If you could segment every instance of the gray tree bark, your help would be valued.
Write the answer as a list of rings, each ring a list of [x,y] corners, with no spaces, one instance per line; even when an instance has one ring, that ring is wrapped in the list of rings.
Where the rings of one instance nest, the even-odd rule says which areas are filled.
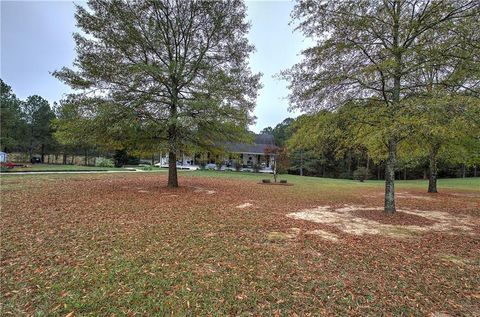
[[[389,214],[393,214],[396,212],[395,199],[394,181],[395,177],[396,153],[396,147],[397,145],[395,140],[391,139],[388,144],[388,158],[386,162],[385,173],[385,194],[384,209],[385,213]]]
[[[171,122],[169,124],[168,131],[169,153],[169,160],[168,183],[168,188],[174,188],[178,187],[177,168],[176,163],[177,159],[176,155],[177,151],[177,132],[178,134],[176,122],[177,116],[177,104],[178,98],[176,98],[177,94],[175,89],[173,93],[172,102],[170,108],[170,118]]]
[[[437,155],[440,147],[437,144],[433,145],[430,151],[429,158],[429,179],[428,192],[431,193],[437,193]]]

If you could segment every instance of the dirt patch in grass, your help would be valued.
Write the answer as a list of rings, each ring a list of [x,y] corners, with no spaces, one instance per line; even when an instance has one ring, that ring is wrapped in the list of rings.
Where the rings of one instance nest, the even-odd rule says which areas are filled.
[[[397,198],[404,199],[422,200],[431,201],[435,200],[435,196],[432,197],[432,194],[427,194],[423,195],[419,193],[399,192],[398,191],[395,195]],[[380,192],[381,193],[370,194],[366,194],[365,197],[370,198],[379,198],[379,199],[384,197],[384,193]]]
[[[242,209],[247,208],[253,206],[253,205],[254,204],[250,203],[246,202],[248,203],[244,203],[236,206],[236,208]]]
[[[196,187],[192,187],[194,188],[194,192],[197,193],[201,193],[209,195],[215,194],[216,192],[215,190],[205,189],[207,188]]]
[[[434,197],[431,196],[431,193],[429,196],[425,195],[421,195],[417,193],[415,194],[410,193],[406,192],[399,192],[395,195],[400,198],[413,199],[430,200],[434,200]],[[382,194],[381,196],[383,196]]]
[[[403,209],[399,210],[394,216],[388,216],[382,213],[382,207],[367,207],[359,205],[345,205],[341,207],[332,207],[327,205],[288,214],[286,216],[295,219],[305,220],[328,225],[335,227],[346,233],[357,235],[374,234],[384,235],[401,238],[423,232],[434,231],[448,232],[454,234],[464,231],[473,232],[474,227],[479,224],[477,219],[463,215],[453,215],[449,213],[437,211],[427,211]]]
[[[360,210],[351,211],[355,216],[371,220],[378,222],[382,224],[394,225],[405,226],[431,226],[437,222],[435,221],[419,215],[406,213],[402,211],[397,211],[394,215],[390,215],[383,212],[379,212],[379,210],[360,209]]]

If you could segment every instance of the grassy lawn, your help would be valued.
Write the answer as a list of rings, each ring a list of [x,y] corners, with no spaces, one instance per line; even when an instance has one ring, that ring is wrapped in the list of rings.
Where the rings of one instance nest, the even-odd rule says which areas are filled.
[[[295,175],[280,175],[278,179],[286,179],[289,183],[294,183],[298,186],[311,188],[318,190],[324,187],[345,187],[349,188],[353,186],[354,188],[374,187],[383,188],[384,184],[384,180],[368,180],[363,183],[355,181],[343,179],[338,179],[311,177],[302,177]],[[211,171],[201,171],[189,172],[195,176],[236,179],[262,181],[260,180],[269,178],[273,181],[273,174],[266,174],[246,172],[237,172],[229,171],[225,172]],[[467,190],[480,191],[480,177],[472,178],[460,178],[438,179],[438,187],[440,191],[443,189],[450,189]],[[400,189],[407,189],[411,188],[420,189],[428,189],[428,180],[396,180],[395,185]]]
[[[439,194],[427,195],[425,181],[397,181],[398,213],[390,218],[377,209],[382,206],[383,181],[360,182],[292,176],[282,176],[295,186],[258,185],[259,180],[272,176],[247,173],[198,171],[179,173],[181,189],[166,189],[166,173],[144,173],[2,176],[1,253],[1,308],[3,316],[64,316],[73,312],[75,316],[133,316],[172,315],[251,316],[266,315],[289,316],[323,315],[342,316],[424,316],[443,313],[474,317],[480,310],[480,178],[439,180]]]

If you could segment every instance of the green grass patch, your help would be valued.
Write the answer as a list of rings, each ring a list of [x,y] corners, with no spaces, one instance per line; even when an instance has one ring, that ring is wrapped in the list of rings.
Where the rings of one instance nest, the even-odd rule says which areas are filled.
[[[290,183],[303,187],[313,187],[314,189],[329,188],[348,188],[352,189],[371,188],[383,188],[385,184],[384,180],[368,180],[364,182],[360,182],[355,180],[345,179],[338,179],[313,177],[284,174],[279,176],[278,179],[285,179]],[[273,175],[264,173],[241,172],[229,171],[213,171],[206,170],[200,171],[188,172],[195,176],[246,180],[250,180],[259,182],[263,179],[271,179],[273,182]],[[468,178],[454,178],[438,179],[438,185],[439,191],[443,188],[450,189],[480,191],[480,177],[470,177]],[[396,180],[395,183],[398,189],[417,189],[428,188],[428,180]]]

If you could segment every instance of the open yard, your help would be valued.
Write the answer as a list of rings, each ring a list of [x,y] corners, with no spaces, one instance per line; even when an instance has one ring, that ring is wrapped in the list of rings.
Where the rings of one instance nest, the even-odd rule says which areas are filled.
[[[166,173],[139,173],[55,175],[2,175],[1,180],[1,315],[6,316],[128,316],[175,315],[249,316],[256,315],[301,316],[335,315],[380,316],[480,316],[480,178],[439,180],[439,194],[427,194],[425,181],[397,181],[398,212],[393,218],[382,214],[383,182],[369,181],[362,183],[352,181],[289,176],[285,178],[295,186],[275,186],[257,184],[266,175],[198,171],[180,173],[180,189],[166,189]]]

